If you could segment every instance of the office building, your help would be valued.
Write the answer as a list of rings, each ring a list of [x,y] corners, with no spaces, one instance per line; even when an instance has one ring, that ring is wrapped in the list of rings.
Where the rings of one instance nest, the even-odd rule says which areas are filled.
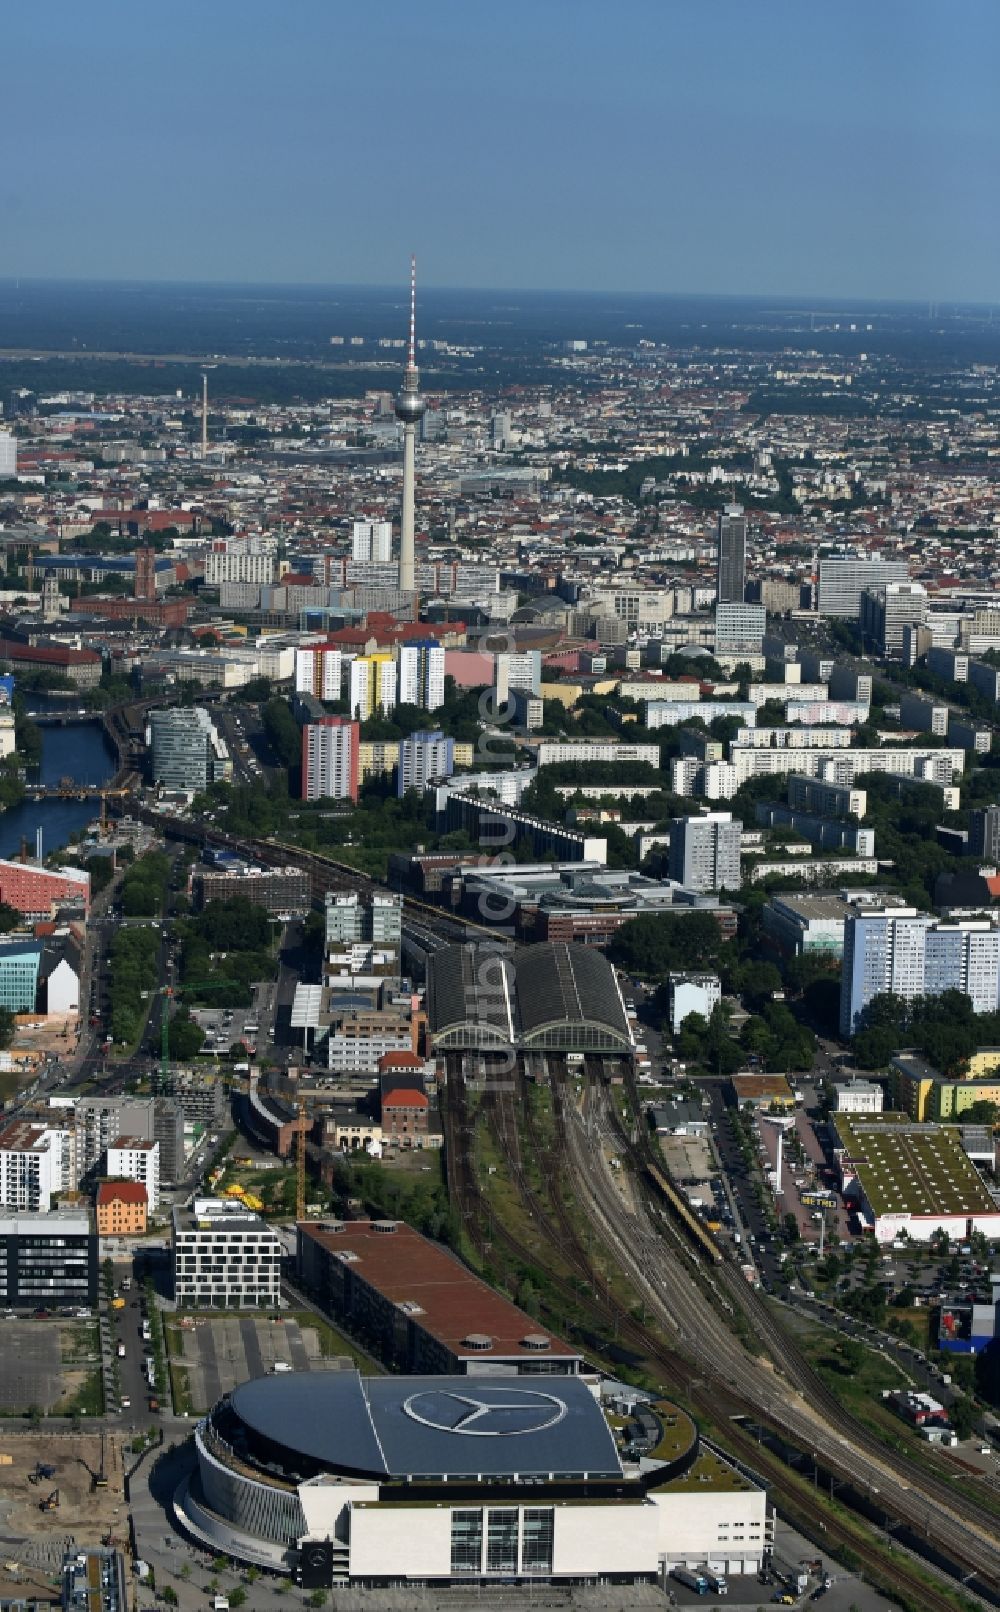
[[[15,479],[17,475],[17,439],[10,433],[0,431],[0,482]]]
[[[399,743],[398,762],[397,793],[401,798],[410,788],[421,792],[432,783],[452,776],[454,769],[454,740],[438,730],[411,734]]]
[[[445,650],[439,643],[424,642],[419,644],[403,645],[399,648],[398,669],[398,702],[431,711],[438,709],[444,702]]]
[[[890,993],[906,999],[956,990],[970,997],[974,1013],[995,1012],[1000,1002],[1000,921],[989,917],[936,919],[915,910],[858,907],[845,921],[840,1026],[843,1036],[854,1034],[861,1025],[865,1008],[878,995]]]
[[[720,603],[715,609],[715,651],[717,656],[745,655],[750,656],[760,656],[767,615],[764,606],[740,601]]]
[[[390,521],[361,519],[353,521],[352,538],[352,558],[355,563],[387,564],[391,562],[392,552],[392,527]]]
[[[88,872],[70,867],[51,869],[29,862],[2,860],[0,864],[0,901],[36,922],[52,919],[57,908],[65,905],[82,906],[85,914],[89,914],[90,892],[90,876]]]
[[[819,562],[818,613],[823,616],[857,620],[860,615],[862,593],[887,585],[907,582],[909,574],[907,561],[869,557],[863,554],[838,552],[820,556]]]
[[[309,694],[320,700],[331,702],[341,700],[343,688],[343,653],[340,648],[327,644],[318,644],[295,650],[295,692]]]
[[[881,1114],[884,1108],[884,1088],[876,1082],[853,1077],[845,1082],[835,1082],[833,1086],[835,1112],[847,1114]]]
[[[69,1306],[94,1307],[98,1298],[98,1237],[88,1212],[57,1210],[32,1214],[0,1209],[0,1304],[17,1310]]]
[[[231,776],[232,764],[227,745],[216,729],[206,708],[194,706],[152,711],[149,720],[152,781],[164,789],[189,794],[204,792],[213,783],[226,780]]]
[[[240,865],[215,871],[195,871],[193,882],[196,904],[203,907],[210,902],[243,899],[277,916],[303,914],[308,912],[310,904],[309,875],[304,870],[290,866],[285,868],[269,868]]]
[[[348,697],[351,717],[363,722],[376,715],[388,716],[395,708],[397,701],[397,664],[391,651],[376,651],[370,654],[353,656],[348,665]]]
[[[97,1230],[99,1238],[118,1236],[140,1236],[145,1234],[148,1224],[148,1204],[145,1186],[134,1180],[114,1180],[100,1183],[96,1199],[96,1212]]]
[[[329,798],[357,801],[360,777],[359,758],[360,730],[359,723],[340,716],[326,716],[304,726],[302,736],[301,799],[308,801]]]
[[[861,593],[859,616],[863,639],[874,646],[881,654],[898,658],[902,655],[904,627],[922,624],[926,617],[928,600],[926,590],[920,583],[889,583],[875,589],[866,589]]]
[[[730,504],[721,511],[718,519],[717,542],[717,605],[743,604],[745,597],[746,543],[746,520],[742,505]],[[763,614],[763,606],[758,606],[759,611]]]
[[[33,1012],[36,1007],[39,971],[42,949],[41,943],[28,940],[11,940],[0,943],[0,1006],[15,1014]]]
[[[152,1214],[159,1207],[160,1185],[160,1157],[159,1146],[156,1141],[137,1137],[121,1136],[107,1150],[105,1172],[109,1178],[140,1183],[146,1190],[148,1209]]]
[[[996,867],[1000,867],[1000,806],[994,804],[980,809],[974,809],[970,812],[968,848],[970,855]]]
[[[727,812],[672,819],[670,832],[669,877],[688,889],[698,891],[737,890],[741,883],[741,867],[740,863],[742,824]]]
[[[192,1207],[178,1207],[173,1210],[173,1232],[174,1296],[178,1309],[204,1308],[223,1309],[279,1308],[282,1242],[265,1221],[236,1201],[195,1197]]]

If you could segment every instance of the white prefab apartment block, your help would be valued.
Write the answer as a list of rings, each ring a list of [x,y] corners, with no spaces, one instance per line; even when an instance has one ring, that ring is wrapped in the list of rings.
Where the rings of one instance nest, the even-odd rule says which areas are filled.
[[[142,1184],[146,1189],[148,1210],[154,1213],[159,1206],[160,1184],[160,1151],[158,1142],[135,1137],[121,1136],[107,1149],[106,1173],[109,1178],[130,1180]]]
[[[840,1020],[841,1035],[856,1033],[865,1008],[877,995],[891,993],[909,1000],[922,995],[939,995],[952,988],[969,996],[975,1013],[995,1012],[1000,1002],[1000,924],[990,918],[953,918],[937,920],[914,909],[861,908],[847,918],[845,924]]]
[[[259,1216],[231,1201],[198,1197],[191,1208],[175,1208],[173,1215],[173,1251],[175,1300],[178,1308],[271,1308],[279,1305],[282,1244],[276,1233]]]
[[[392,526],[388,520],[354,520],[352,534],[352,558],[355,563],[365,563],[388,564],[392,556]]]
[[[322,644],[297,649],[295,655],[295,692],[309,694],[321,700],[332,702],[341,699],[343,683],[343,655],[341,649]]]
[[[710,974],[676,974],[669,977],[670,1016],[671,1028],[675,1035],[679,1032],[684,1021],[690,1014],[696,1014],[708,1020],[715,1006],[721,1002],[721,983],[718,976]]]
[[[445,649],[437,643],[414,644],[400,647],[398,661],[398,703],[418,706],[429,711],[435,710],[444,703]]]

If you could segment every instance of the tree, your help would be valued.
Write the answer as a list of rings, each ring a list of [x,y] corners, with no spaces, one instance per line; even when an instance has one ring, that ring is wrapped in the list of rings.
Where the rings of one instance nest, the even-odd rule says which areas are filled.
[[[178,1598],[176,1593],[172,1586],[166,1585],[161,1592],[161,1597],[165,1604],[169,1606],[176,1606],[178,1603]]]
[[[964,1440],[969,1438],[972,1434],[975,1417],[974,1403],[965,1395],[954,1400],[949,1410],[949,1418],[953,1428],[959,1439]]]
[[[241,1586],[237,1586],[227,1593],[230,1607],[240,1607],[246,1602],[247,1596],[246,1590]]]

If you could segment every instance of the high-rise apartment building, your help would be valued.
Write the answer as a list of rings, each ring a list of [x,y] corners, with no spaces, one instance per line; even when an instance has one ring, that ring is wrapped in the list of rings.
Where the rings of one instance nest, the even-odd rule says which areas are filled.
[[[746,521],[743,507],[734,503],[727,506],[719,513],[717,539],[717,604],[742,604],[745,598],[746,544]]]
[[[366,899],[357,892],[328,892],[325,901],[325,936],[327,946],[357,943],[400,946],[402,914],[402,896],[389,892],[374,892]]]
[[[121,1135],[107,1150],[106,1173],[109,1178],[133,1181],[142,1184],[146,1190],[148,1208],[151,1213],[158,1209],[160,1190],[160,1154],[158,1141]]]
[[[1000,923],[990,918],[937,919],[913,909],[860,908],[845,919],[840,1019],[841,1034],[850,1036],[859,1028],[865,1008],[878,995],[890,993],[908,999],[955,989],[969,996],[975,1012],[994,1012],[1000,1002]]]
[[[494,656],[495,672],[494,683],[498,705],[507,705],[512,690],[520,690],[538,696],[541,685],[541,653],[536,650],[523,651],[503,651]]]
[[[371,654],[354,656],[349,663],[349,701],[351,716],[362,722],[376,715],[389,715],[395,708],[397,701],[397,668],[395,659],[391,651],[375,651]]]
[[[0,1133],[0,1205],[9,1209],[46,1213],[51,1209],[53,1196],[76,1188],[76,1153],[74,1132],[69,1129],[57,1129],[25,1120],[16,1120]]]
[[[422,792],[433,781],[452,776],[454,769],[454,740],[439,730],[413,733],[399,743],[397,793],[401,798],[410,788]]]
[[[444,703],[445,649],[439,644],[432,641],[418,644],[400,646],[398,665],[398,703],[418,706],[429,711],[434,711]]]
[[[152,781],[168,789],[189,793],[200,792],[231,775],[232,764],[227,745],[216,729],[206,709],[202,707],[180,707],[151,712],[149,722],[152,757]]]
[[[352,535],[352,558],[354,562],[383,564],[391,562],[392,544],[392,527],[388,520],[354,520]]]
[[[670,832],[669,876],[687,888],[705,892],[739,888],[741,881],[740,857],[742,822],[733,819],[730,813],[719,812],[672,820]]]
[[[996,804],[970,811],[968,848],[969,854],[995,866],[1000,866],[1000,806]]]
[[[205,559],[205,586],[217,587],[224,583],[246,583],[265,585],[274,583],[278,579],[279,565],[272,545],[255,539],[234,538],[216,540]]]
[[[17,474],[17,440],[12,433],[0,432],[0,481],[15,479]]]
[[[345,717],[330,715],[305,725],[302,736],[301,789],[302,799],[309,801],[327,798],[357,800],[360,777],[359,752],[360,724]]]
[[[878,558],[859,553],[839,552],[821,556],[819,560],[818,611],[820,615],[855,620],[859,618],[862,592],[890,584],[907,582],[909,574],[907,561]]]
[[[295,685],[297,693],[306,693],[324,701],[337,701],[342,697],[343,681],[343,654],[341,649],[324,643],[296,649],[295,662]]]

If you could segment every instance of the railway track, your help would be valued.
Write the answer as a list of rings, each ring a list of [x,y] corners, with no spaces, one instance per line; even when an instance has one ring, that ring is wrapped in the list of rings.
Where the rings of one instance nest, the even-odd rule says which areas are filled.
[[[672,1316],[682,1347],[697,1349],[708,1391],[696,1389],[692,1396],[700,1415],[718,1417],[717,1390],[734,1393],[753,1414],[799,1448],[813,1451],[839,1482],[878,1494],[885,1505],[918,1536],[932,1541],[945,1559],[968,1568],[977,1581],[975,1588],[989,1604],[1000,1605],[1000,1557],[995,1516],[921,1471],[903,1477],[894,1465],[892,1454],[861,1426],[855,1436],[853,1420],[825,1388],[814,1400],[810,1382],[782,1378],[742,1348],[734,1334],[721,1332],[711,1303],[674,1260],[664,1272],[665,1255],[655,1219],[623,1216],[620,1195],[600,1170],[597,1156],[582,1145],[583,1127],[572,1124],[567,1135],[577,1168],[576,1178],[590,1199],[593,1216],[634,1281],[645,1286],[656,1312]],[[765,1308],[763,1333],[774,1342],[780,1368],[789,1344]],[[627,1140],[603,1107],[604,1132],[616,1146],[625,1147]],[[711,1273],[713,1286],[721,1273]]]
[[[517,1134],[517,1115],[530,1116],[530,1106],[515,1109],[516,1093],[503,1093],[489,1099],[485,1115],[525,1206],[550,1233],[558,1233],[560,1256],[594,1275],[593,1260],[561,1203],[559,1181],[570,1160],[570,1145],[564,1126],[557,1123],[556,1143],[550,1151],[554,1168],[546,1176],[544,1197],[532,1186],[526,1171]],[[731,1420],[726,1440],[745,1465],[755,1468],[777,1492],[786,1494],[793,1509],[828,1550],[850,1548],[861,1566],[877,1582],[886,1583],[886,1561],[883,1549],[833,1510],[819,1494],[793,1482],[782,1459],[757,1443],[744,1427]],[[718,1380],[709,1382],[683,1356],[668,1348],[660,1337],[622,1308],[608,1292],[603,1301],[594,1283],[595,1307],[616,1315],[622,1339],[633,1344],[656,1367],[666,1387],[686,1393],[697,1417],[714,1420],[745,1411],[745,1399]],[[909,1595],[913,1604],[930,1612],[955,1612],[950,1590],[936,1587],[897,1543],[892,1570],[892,1587]],[[533,1116],[524,1119],[530,1147],[537,1149],[541,1141]],[[478,1199],[477,1182],[456,1183],[456,1191]],[[783,1432],[773,1407],[762,1419]],[[504,1233],[523,1258],[534,1253]],[[557,1103],[557,1120],[570,1118],[562,1101]],[[841,1472],[841,1482],[858,1481],[855,1472]],[[617,1219],[621,1219],[621,1204],[608,1206]],[[928,1507],[926,1522],[930,1534],[931,1511]],[[982,1600],[973,1590],[972,1599]]]
[[[729,1261],[722,1261],[715,1276],[734,1308],[740,1311],[756,1336],[765,1344],[772,1358],[790,1382],[815,1409],[822,1411],[831,1424],[842,1429],[855,1447],[861,1449],[874,1460],[885,1461],[890,1453],[882,1441],[848,1411],[778,1322],[764,1297],[747,1283],[741,1272]],[[945,1509],[955,1506],[955,1494],[947,1481],[921,1469],[919,1488]],[[995,1512],[972,1501],[963,1501],[964,1515],[983,1532],[1000,1533],[1000,1521]],[[650,1162],[650,1138],[644,1137],[642,1143],[634,1143],[619,1131],[620,1143],[636,1170],[649,1171]],[[635,1102],[637,1095],[633,1084],[630,1094]]]

